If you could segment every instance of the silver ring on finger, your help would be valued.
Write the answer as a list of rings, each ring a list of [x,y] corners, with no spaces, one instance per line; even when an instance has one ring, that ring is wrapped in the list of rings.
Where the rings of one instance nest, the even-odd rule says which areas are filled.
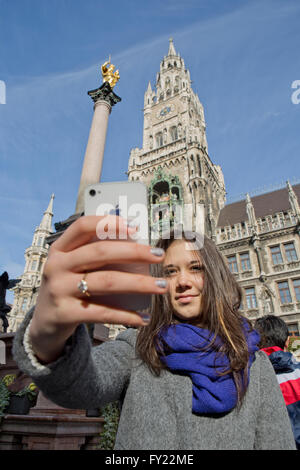
[[[91,296],[91,295],[88,289],[88,285],[86,279],[87,273],[85,273],[83,277],[80,282],[79,281],[77,288],[78,286],[79,291],[89,297]]]

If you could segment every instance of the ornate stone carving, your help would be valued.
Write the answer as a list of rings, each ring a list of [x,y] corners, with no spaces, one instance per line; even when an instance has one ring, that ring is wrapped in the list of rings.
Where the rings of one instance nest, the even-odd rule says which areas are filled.
[[[95,104],[98,101],[106,101],[110,106],[114,106],[116,104],[121,101],[121,98],[114,93],[111,87],[108,82],[105,82],[98,88],[94,90],[88,91],[88,95],[91,96],[91,97]]]

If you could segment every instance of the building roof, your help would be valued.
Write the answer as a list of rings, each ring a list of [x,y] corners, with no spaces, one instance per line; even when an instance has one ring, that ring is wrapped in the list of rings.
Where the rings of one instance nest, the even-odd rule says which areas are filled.
[[[287,187],[271,192],[252,197],[251,198],[255,213],[257,219],[268,215],[272,215],[279,212],[289,210],[290,206]],[[249,219],[246,210],[246,200],[242,200],[224,206],[220,213],[218,223],[218,227],[230,226]],[[300,202],[300,184],[292,186],[295,193]]]

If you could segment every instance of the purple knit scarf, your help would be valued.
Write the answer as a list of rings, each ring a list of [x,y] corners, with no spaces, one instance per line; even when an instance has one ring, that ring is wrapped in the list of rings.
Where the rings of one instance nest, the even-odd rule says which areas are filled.
[[[192,411],[199,414],[207,414],[224,413],[229,411],[235,407],[237,403],[237,392],[232,373],[221,376],[218,373],[227,370],[230,364],[227,356],[218,354],[215,350],[201,351],[208,345],[214,336],[207,329],[203,329],[189,324],[177,324],[162,329],[158,337],[164,350],[164,355],[160,355],[160,359],[167,367],[172,372],[189,376],[193,384],[193,394]],[[255,357],[255,352],[259,349],[257,345],[260,338],[256,331],[250,331],[245,321],[244,327],[249,353],[248,374]],[[218,336],[215,343],[218,346],[222,344],[221,340]]]

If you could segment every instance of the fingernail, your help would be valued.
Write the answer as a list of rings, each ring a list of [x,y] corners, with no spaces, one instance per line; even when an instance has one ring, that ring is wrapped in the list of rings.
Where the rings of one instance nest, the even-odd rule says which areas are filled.
[[[148,324],[150,322],[151,318],[149,314],[148,314],[137,312],[138,314],[142,319],[145,324]]]
[[[162,248],[153,248],[150,250],[151,254],[152,254],[159,257],[163,256],[165,252],[164,251]]]
[[[156,280],[155,283],[158,287],[163,288],[165,288],[167,285],[167,281],[162,279],[160,280]]]

